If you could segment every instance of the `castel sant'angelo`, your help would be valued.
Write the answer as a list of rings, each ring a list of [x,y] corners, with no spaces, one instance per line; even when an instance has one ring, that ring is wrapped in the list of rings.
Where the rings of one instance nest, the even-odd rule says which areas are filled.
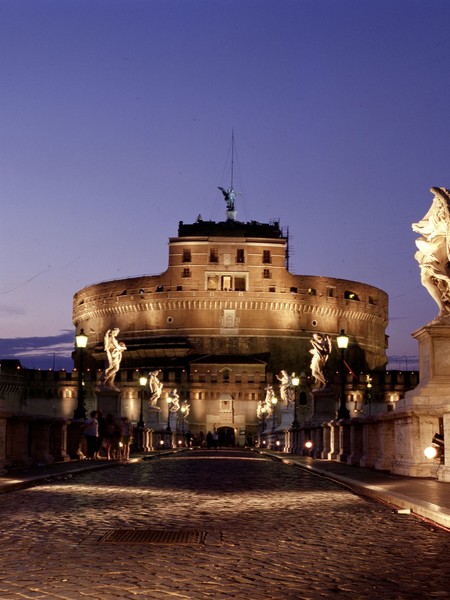
[[[179,222],[177,236],[169,239],[168,269],[159,275],[135,277],[99,283],[80,290],[74,295],[73,320],[77,332],[83,329],[89,336],[84,365],[92,370],[104,370],[106,359],[103,337],[108,330],[119,330],[118,339],[126,345],[116,382],[121,391],[122,412],[137,420],[138,400],[136,385],[139,375],[157,371],[162,385],[160,420],[164,420],[164,398],[171,389],[176,388],[181,400],[190,402],[190,413],[186,424],[192,432],[219,429],[227,430],[238,439],[257,432],[257,404],[264,396],[267,385],[272,384],[277,394],[280,371],[301,374],[309,405],[314,402],[311,352],[313,335],[329,336],[331,347],[326,367],[327,387],[338,389],[339,354],[335,341],[340,331],[344,329],[350,340],[346,360],[355,374],[384,370],[386,363],[386,329],[388,321],[388,297],[384,291],[365,283],[327,277],[291,274],[288,269],[289,236],[278,223],[240,222],[237,218],[234,189],[222,190],[226,203],[225,220],[220,222],[198,220],[190,224]]]

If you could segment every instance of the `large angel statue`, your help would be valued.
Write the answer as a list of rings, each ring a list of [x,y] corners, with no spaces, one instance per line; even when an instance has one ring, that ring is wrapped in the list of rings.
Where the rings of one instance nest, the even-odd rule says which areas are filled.
[[[431,207],[421,221],[412,224],[412,229],[421,236],[416,241],[417,250],[415,257],[420,267],[421,275],[421,281],[439,307],[438,318],[450,316],[450,271],[449,267],[450,255],[450,191],[445,188],[432,187],[430,190],[434,195]]]
[[[149,403],[152,408],[158,408],[157,403],[162,394],[163,384],[158,377],[160,370],[156,370],[149,373],[149,386],[151,394]]]
[[[313,348],[309,351],[312,355],[310,367],[311,367],[312,374],[315,380],[315,389],[318,390],[323,388],[326,386],[327,382],[325,374],[325,366],[332,349],[332,344],[329,335],[325,335],[318,333],[314,333],[310,342],[312,344]]]
[[[126,349],[126,345],[122,342],[117,341],[117,337],[120,331],[117,327],[113,329],[108,329],[104,336],[104,349],[106,353],[108,361],[108,366],[105,370],[103,377],[103,387],[117,391],[121,391],[114,384],[115,377],[119,369],[123,353]]]
[[[224,196],[225,201],[227,205],[227,210],[230,211],[234,211],[235,209],[235,204],[236,194],[233,188],[231,187],[227,189],[225,189],[222,187],[218,187],[221,191]]]
[[[282,370],[280,375],[275,375],[280,382],[280,397],[283,402],[289,407],[294,401],[294,388],[292,382],[292,376],[289,375],[286,370]]]

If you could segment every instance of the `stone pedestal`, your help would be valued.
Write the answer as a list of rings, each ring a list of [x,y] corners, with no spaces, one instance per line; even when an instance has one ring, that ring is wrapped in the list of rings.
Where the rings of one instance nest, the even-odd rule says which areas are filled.
[[[414,332],[413,336],[419,341],[419,360],[420,382],[415,389],[406,393],[404,398],[397,402],[396,411],[403,410],[414,407],[445,407],[450,408],[450,319],[443,319],[431,323]]]
[[[394,417],[393,428],[393,452],[392,471],[397,474],[420,477],[436,477],[443,481],[450,481],[450,447],[447,451],[444,464],[440,465],[438,461],[424,458],[424,449],[430,446],[434,433],[443,433],[446,445],[450,445],[450,318],[434,321],[416,331],[413,335],[418,341],[419,351],[420,384],[414,389],[406,393],[404,398],[398,401],[390,418]],[[385,429],[387,424],[383,423],[381,429]]]
[[[119,390],[115,390],[108,388],[100,388],[96,390],[97,402],[97,409],[104,415],[111,414],[116,417],[121,415],[121,403],[120,396],[121,392]]]
[[[313,390],[312,394],[314,398],[313,413],[310,421],[314,423],[320,423],[332,420],[336,417],[337,403],[337,399],[335,394],[330,388],[325,388],[321,390]]]
[[[294,407],[292,406],[288,406],[290,407],[285,407],[281,409],[281,422],[277,428],[278,429],[283,429],[283,430],[292,428],[291,427],[294,419]]]

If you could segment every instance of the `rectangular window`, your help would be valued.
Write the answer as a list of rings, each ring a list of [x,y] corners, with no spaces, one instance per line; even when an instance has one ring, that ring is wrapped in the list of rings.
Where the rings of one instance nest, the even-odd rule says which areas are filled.
[[[219,256],[218,253],[218,249],[216,248],[211,248],[210,251],[210,255],[209,262],[212,263],[218,263]]]
[[[234,281],[235,281],[235,285],[234,287],[235,291],[246,291],[246,281],[245,277],[241,277],[235,276]]]
[[[183,278],[189,278],[191,275],[190,269],[188,268],[184,268],[183,271]]]
[[[184,249],[183,252],[183,262],[191,262],[191,250],[189,249]]]
[[[336,288],[334,287],[328,287],[327,290],[327,296],[331,298],[336,297]]]
[[[271,277],[271,273],[269,269],[264,269],[263,272],[263,278],[266,279],[270,279]]]
[[[263,253],[263,263],[266,264],[271,264],[271,254],[270,250],[264,250]]]
[[[236,263],[244,263],[244,249],[237,249],[236,259]]]

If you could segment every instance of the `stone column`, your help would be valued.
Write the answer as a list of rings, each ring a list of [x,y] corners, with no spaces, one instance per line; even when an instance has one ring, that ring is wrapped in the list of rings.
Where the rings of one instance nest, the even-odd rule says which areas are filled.
[[[363,446],[362,451],[362,455],[360,461],[360,467],[374,468],[377,455],[377,437],[378,423],[373,416],[369,420],[365,419],[363,424],[362,441]]]

